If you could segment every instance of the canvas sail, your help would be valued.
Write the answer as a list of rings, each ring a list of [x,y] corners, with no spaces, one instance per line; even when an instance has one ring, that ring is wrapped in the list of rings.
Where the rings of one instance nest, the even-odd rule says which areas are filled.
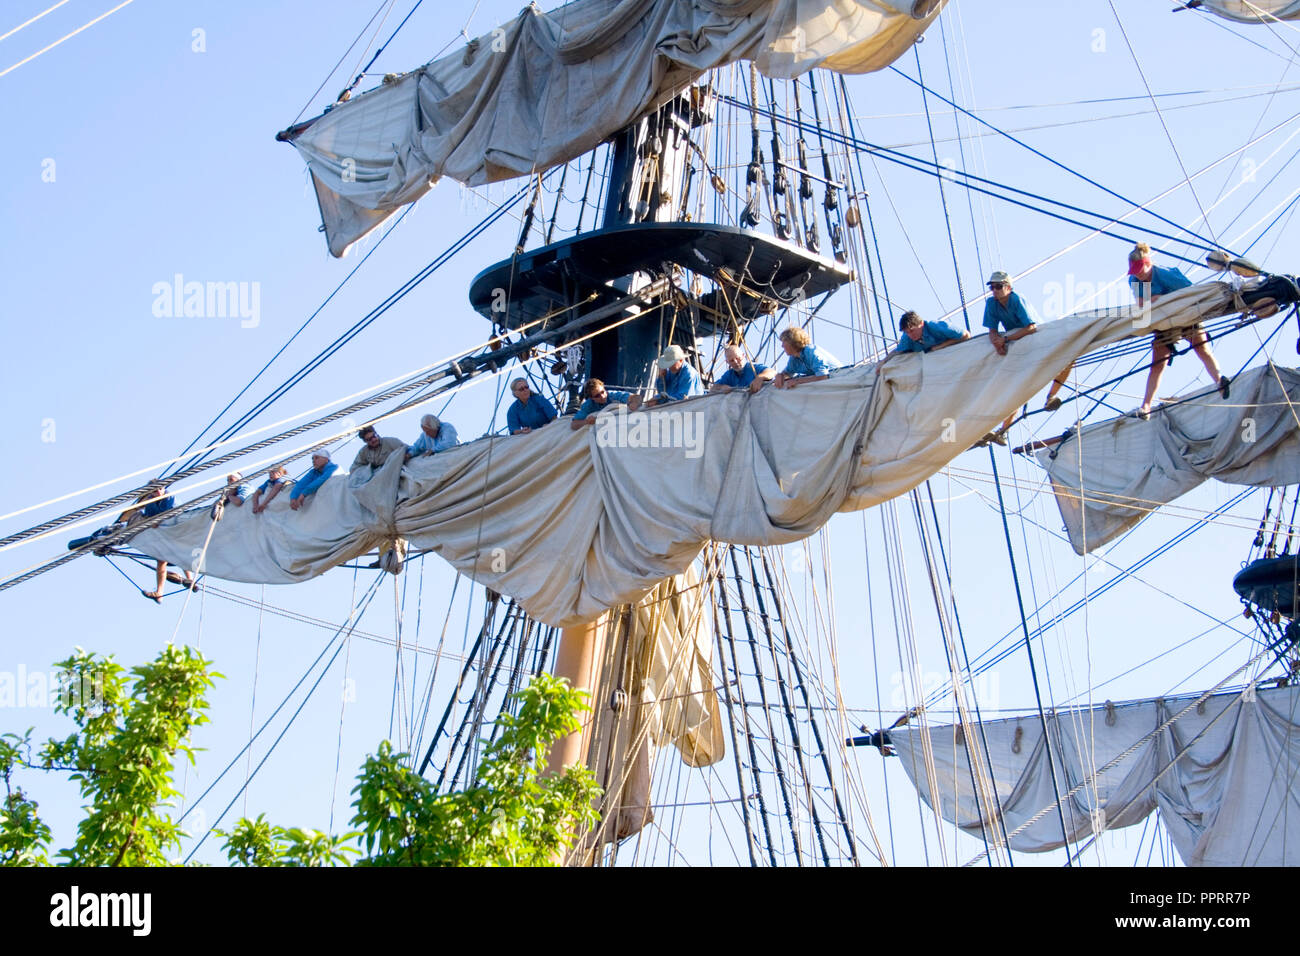
[[[1300,372],[1271,364],[1244,372],[1231,384],[1230,399],[1223,399],[1215,389],[1199,390],[1157,409],[1148,421],[1122,417],[1089,426],[1052,448],[1040,450],[1036,456],[1050,478],[1072,547],[1080,556],[1115,539],[1160,507],[1212,478],[1232,484],[1266,487],[1294,484],[1300,474]]]
[[[443,175],[474,186],[541,171],[583,155],[713,67],[749,59],[767,76],[789,79],[819,66],[847,74],[881,70],[908,49],[932,21],[947,0],[647,0],[577,0],[548,13],[530,4],[512,21],[450,53],[281,134],[299,150],[312,173],[331,254],[337,256],[400,207],[417,200]]]
[[[776,545],[800,540],[818,531],[836,512],[862,510],[905,493],[947,465],[1081,354],[1126,337],[1223,314],[1233,308],[1229,287],[1214,282],[1162,297],[1147,314],[1133,306],[1088,312],[1044,325],[999,357],[984,336],[933,354],[896,355],[881,366],[854,367],[795,389],[707,396],[630,415],[605,413],[597,425],[573,432],[565,419],[526,435],[488,437],[404,465],[398,452],[377,473],[334,476],[297,512],[280,496],[259,516],[247,508],[229,508],[214,529],[206,508],[171,518],[131,539],[143,553],[191,568],[201,554],[204,572],[223,579],[273,584],[300,582],[399,539],[439,554],[461,573],[518,601],[532,617],[556,627],[577,624],[640,598],[660,581],[687,570],[708,540],[745,545]]]
[[[1239,22],[1256,24],[1269,22],[1275,20],[1291,20],[1300,19],[1300,0],[1204,0],[1199,8],[1223,18]]]
[[[978,836],[984,828],[990,843],[1006,834],[1013,850],[1042,853],[1063,847],[1062,818],[1070,845],[1086,839],[1096,830],[1133,826],[1157,808],[1181,859],[1189,866],[1275,866],[1300,864],[1300,708],[1300,686],[1213,695],[1195,707],[1196,698],[1158,699],[1053,712],[1045,719],[1059,790],[1054,792],[1040,720],[1035,716],[983,722],[969,732],[977,741],[971,748],[957,725],[890,730],[890,736],[901,765],[926,802],[967,833]],[[976,800],[972,784],[972,758],[991,770],[996,798]],[[933,793],[921,737],[927,736],[938,794]],[[1110,769],[1094,774],[1131,748],[1136,748]],[[1061,813],[1056,810],[1057,795],[1076,789],[1061,801]]]

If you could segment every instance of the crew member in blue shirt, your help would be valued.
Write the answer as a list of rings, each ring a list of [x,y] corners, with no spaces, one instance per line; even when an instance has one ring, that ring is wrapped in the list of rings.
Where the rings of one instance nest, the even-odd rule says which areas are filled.
[[[543,396],[533,394],[526,379],[517,377],[511,384],[511,391],[515,398],[507,413],[508,430],[510,434],[526,433],[536,428],[540,428],[557,418],[557,412],[553,405]]]
[[[421,420],[422,433],[412,445],[408,446],[405,459],[409,460],[414,457],[429,455],[444,451],[459,444],[456,429],[449,423],[443,422],[434,414],[425,414]]]
[[[686,362],[686,354],[680,346],[670,344],[657,360],[658,376],[663,379],[659,392],[644,404],[649,407],[704,394],[699,373]]]
[[[969,332],[956,330],[943,321],[926,322],[916,311],[907,311],[900,318],[899,327],[902,334],[894,354],[914,352],[926,353],[945,348],[970,338]]]
[[[797,384],[803,384],[828,378],[830,371],[839,368],[839,364],[828,355],[822,354],[811,342],[810,336],[806,330],[793,326],[784,330],[780,336],[781,345],[788,359],[785,369],[774,376],[773,383],[777,388],[793,388]]]
[[[163,482],[154,480],[139,497],[136,505],[124,511],[118,520],[130,524],[165,513],[175,507],[174,496],[167,494],[167,487]],[[184,578],[174,572],[168,573],[168,563],[164,560],[158,559],[156,563],[156,586],[153,592],[141,590],[142,595],[160,604],[164,583],[169,580],[182,586],[197,590],[197,583],[193,573],[188,569],[183,569]],[[138,503],[149,501],[141,508]]]
[[[312,454],[312,467],[296,482],[290,496],[290,506],[292,510],[300,510],[307,497],[312,495],[334,474],[338,466],[331,462],[329,449],[322,448]]]
[[[727,345],[724,350],[724,359],[729,369],[721,375],[710,388],[711,393],[726,393],[734,389],[745,388],[752,392],[757,392],[764,383],[774,378],[775,370],[761,364],[746,360],[740,347],[736,345]]]
[[[596,378],[588,379],[584,391],[585,399],[571,422],[571,429],[576,430],[586,425],[594,424],[598,414],[613,404],[626,404],[630,412],[641,408],[641,398],[625,391],[607,390],[603,380]]]
[[[1003,271],[994,271],[990,277],[987,284],[992,294],[986,302],[982,325],[989,330],[989,338],[998,355],[1007,355],[1007,343],[1036,332],[1038,319],[1032,307],[1023,301],[1019,295],[1013,292],[1009,275]]]
[[[1149,419],[1152,404],[1164,370],[1179,341],[1185,339],[1196,353],[1225,400],[1229,397],[1230,379],[1223,375],[1209,345],[1208,337],[1203,326],[1199,322],[1190,326],[1156,332],[1152,340],[1152,361],[1143,402],[1135,412],[1137,418]],[[1129,282],[1139,306],[1145,306],[1148,298],[1153,301],[1158,297],[1191,286],[1191,281],[1176,268],[1155,267],[1152,263],[1150,246],[1145,242],[1138,242],[1129,255]]]

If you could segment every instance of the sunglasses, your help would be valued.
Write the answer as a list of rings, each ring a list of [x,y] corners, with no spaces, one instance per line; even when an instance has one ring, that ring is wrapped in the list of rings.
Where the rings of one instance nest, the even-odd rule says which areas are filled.
[[[999,289],[1008,287],[1008,283],[1002,282],[993,282],[989,283],[989,287],[995,289]]]

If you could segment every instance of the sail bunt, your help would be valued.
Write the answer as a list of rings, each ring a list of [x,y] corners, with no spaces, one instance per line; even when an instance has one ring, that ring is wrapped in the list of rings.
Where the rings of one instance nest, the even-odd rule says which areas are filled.
[[[1153,512],[1211,478],[1232,484],[1265,487],[1293,484],[1300,473],[1300,372],[1271,364],[1245,371],[1232,382],[1231,399],[1223,399],[1215,389],[1202,390],[1171,401],[1154,412],[1150,420],[1121,417],[1089,426],[1054,447],[1037,451],[1038,462],[1048,473],[1072,547],[1080,555],[1109,543]]]
[[[300,582],[397,540],[438,553],[464,575],[518,601],[533,618],[556,627],[586,622],[621,604],[634,603],[661,580],[686,571],[708,540],[748,546],[790,543],[814,534],[837,512],[863,510],[907,492],[947,465],[1078,356],[1120,339],[1231,312],[1234,298],[1225,284],[1211,283],[1162,297],[1146,314],[1134,306],[1092,311],[1051,323],[1000,357],[984,337],[939,352],[896,356],[883,364],[852,367],[800,388],[701,397],[635,413],[606,412],[594,427],[573,432],[564,419],[528,435],[488,437],[406,464],[398,451],[371,477],[367,469],[326,481],[303,509],[293,512],[281,497],[259,516],[247,508],[229,509],[214,529],[207,508],[179,515],[135,536],[132,544],[147,555],[190,568],[201,555],[205,573],[229,580],[278,584]]]
[[[835,0],[577,0],[548,13],[530,4],[512,21],[411,72],[386,77],[384,84],[278,135],[299,149],[311,172],[331,254],[337,256],[399,208],[420,198],[443,175],[476,186],[542,171],[582,155],[714,67],[749,59],[767,76],[790,79],[819,66],[843,73],[867,73],[889,66],[929,26],[947,0]]]
[[[1189,8],[1204,10],[1222,18],[1238,22],[1254,24],[1267,23],[1271,21],[1300,19],[1300,0],[1200,0],[1200,2],[1188,3]]]
[[[1042,721],[1036,716],[928,728],[904,727],[888,732],[900,764],[924,800],[938,809],[941,816],[969,834],[1025,852],[1044,852],[1075,844],[1105,830],[1136,825],[1157,809],[1181,859],[1188,866],[1280,866],[1300,863],[1300,806],[1293,776],[1300,765],[1300,687],[1256,688],[1253,684],[1244,691],[1189,698],[1156,699],[1053,712]],[[1043,730],[1045,722],[1059,790],[1054,790]],[[978,798],[971,779],[983,781]]]

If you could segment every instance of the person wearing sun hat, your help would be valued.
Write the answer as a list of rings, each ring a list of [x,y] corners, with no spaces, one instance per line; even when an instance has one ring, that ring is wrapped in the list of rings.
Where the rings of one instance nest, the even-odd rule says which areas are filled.
[[[991,294],[986,301],[982,325],[988,329],[989,340],[997,354],[1006,356],[1009,343],[1037,332],[1038,317],[1032,306],[1013,291],[1010,277],[1005,271],[997,270],[990,275],[987,284]],[[1055,411],[1061,407],[1061,401],[1055,396],[1067,379],[1072,369],[1072,364],[1054,379],[1045,402],[1047,411]],[[1005,433],[1015,418],[1014,411],[998,429],[990,432],[981,440],[980,445],[992,442],[1002,445],[1007,445]]]
[[[312,453],[312,467],[296,483],[290,497],[290,506],[292,510],[299,510],[309,497],[313,495],[334,473],[339,467],[331,461],[329,448],[320,448]]]
[[[647,407],[704,394],[700,375],[686,360],[686,352],[679,346],[674,344],[667,347],[657,360],[658,376],[663,380],[656,395],[645,403]]]

